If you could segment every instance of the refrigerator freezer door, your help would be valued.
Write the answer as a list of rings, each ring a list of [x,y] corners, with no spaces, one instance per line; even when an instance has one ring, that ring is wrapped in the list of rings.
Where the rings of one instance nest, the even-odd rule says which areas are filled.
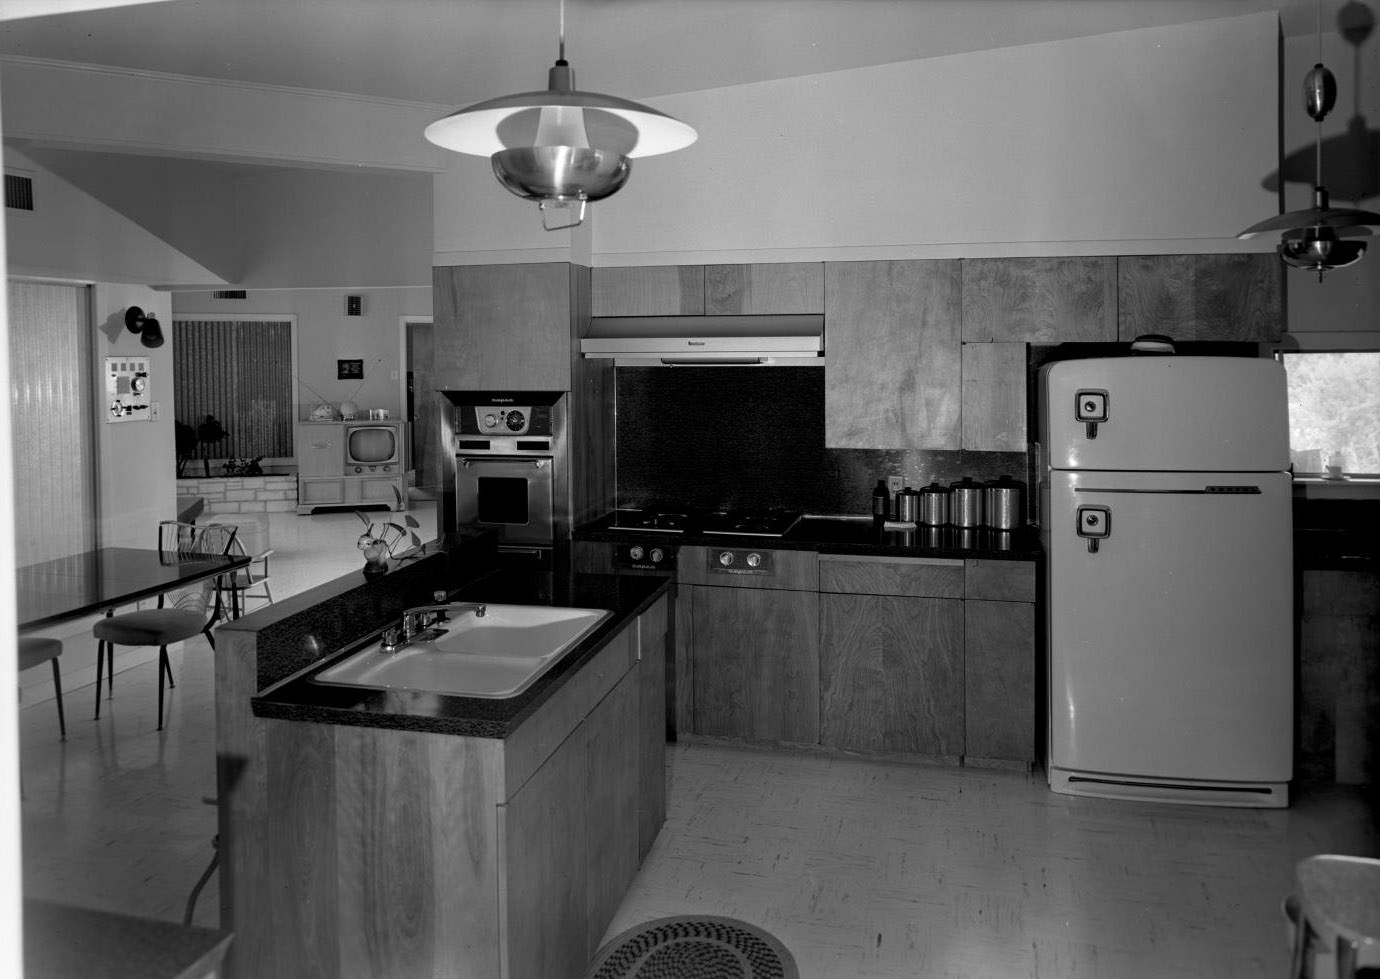
[[[1283,366],[1265,358],[1145,356],[1059,361],[1041,369],[1041,442],[1048,457],[1045,464],[1054,469],[1201,471],[1283,471],[1289,468],[1287,394]]]
[[[1050,767],[1086,773],[1169,779],[1283,783],[1291,778],[1293,697],[1292,546],[1289,531],[1291,494],[1288,474],[1050,472],[1047,525],[1049,609]]]

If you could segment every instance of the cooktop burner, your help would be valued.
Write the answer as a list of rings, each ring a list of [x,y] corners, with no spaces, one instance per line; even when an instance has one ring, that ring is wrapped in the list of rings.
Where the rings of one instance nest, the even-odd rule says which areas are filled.
[[[783,537],[801,517],[800,512],[778,509],[730,509],[706,514],[704,518],[702,528],[705,534],[715,534],[772,537]]]
[[[734,508],[712,511],[691,511],[687,509],[662,508],[616,509],[609,529],[663,533],[699,532],[709,534],[770,537],[783,537],[801,517],[800,512],[774,508]]]

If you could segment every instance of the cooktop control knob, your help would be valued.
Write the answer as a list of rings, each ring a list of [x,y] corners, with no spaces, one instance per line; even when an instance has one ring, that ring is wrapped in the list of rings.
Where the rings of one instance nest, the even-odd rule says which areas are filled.
[[[632,561],[640,561],[644,555],[644,549],[639,545],[632,545],[629,550],[629,556]]]
[[[726,551],[720,554],[718,558],[719,564],[725,567],[731,566],[734,562],[734,556],[732,552]]]
[[[762,558],[760,554],[755,552],[747,554],[746,561],[747,565],[752,568],[757,568],[761,563]]]
[[[650,561],[654,564],[660,563],[665,557],[664,552],[659,548],[653,548],[650,553]]]

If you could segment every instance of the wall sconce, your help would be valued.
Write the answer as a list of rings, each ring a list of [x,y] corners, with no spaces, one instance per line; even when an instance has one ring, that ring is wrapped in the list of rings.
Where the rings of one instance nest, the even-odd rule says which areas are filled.
[[[125,316],[125,325],[129,331],[138,335],[143,346],[150,348],[156,348],[163,345],[164,339],[160,324],[152,312],[146,313],[139,307],[133,305],[127,309]]]

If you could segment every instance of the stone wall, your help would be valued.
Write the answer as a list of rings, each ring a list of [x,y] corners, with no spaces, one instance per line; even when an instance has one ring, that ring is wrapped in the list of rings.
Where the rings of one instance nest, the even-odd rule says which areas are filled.
[[[248,477],[215,477],[185,478],[177,480],[177,497],[202,497],[205,502],[204,514],[215,514],[251,512],[283,512],[295,510],[297,500],[297,479],[295,474]]]

